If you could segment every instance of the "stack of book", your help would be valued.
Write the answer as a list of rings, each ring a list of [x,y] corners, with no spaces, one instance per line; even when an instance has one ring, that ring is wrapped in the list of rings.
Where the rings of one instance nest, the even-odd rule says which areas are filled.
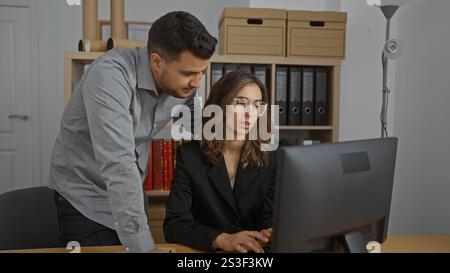
[[[155,191],[170,191],[175,169],[176,163],[176,152],[178,148],[182,143],[182,141],[178,141],[159,139],[161,140],[154,140],[150,145],[150,153],[148,167],[148,173],[145,179],[144,184],[144,188],[146,192]]]

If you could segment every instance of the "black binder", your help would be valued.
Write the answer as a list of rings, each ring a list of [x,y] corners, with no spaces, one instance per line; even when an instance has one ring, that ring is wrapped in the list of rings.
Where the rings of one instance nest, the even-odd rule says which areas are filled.
[[[238,70],[238,65],[236,64],[225,64],[224,68],[225,72],[224,75],[225,75],[231,72]]]
[[[250,74],[251,74],[251,66],[249,65],[239,65],[238,71],[239,70],[244,71]]]
[[[328,99],[327,97],[329,85],[328,86],[329,78],[329,68],[324,67],[322,68],[316,68],[315,85],[315,98],[314,102],[315,120],[315,125],[328,125],[328,117],[329,113],[328,106]]]
[[[302,125],[306,126],[314,124],[314,113],[313,109],[314,105],[314,80],[315,68],[311,67],[303,67],[302,90],[302,111],[301,115],[302,121]]]
[[[287,71],[287,67],[277,67],[276,74],[276,90],[275,94],[276,98],[276,104],[279,105],[279,124],[280,126],[285,125],[287,125],[287,78],[288,74]]]
[[[211,67],[211,87],[221,79],[223,75],[223,64],[214,63]]]
[[[266,66],[255,66],[254,69],[254,74],[257,79],[268,89],[267,87],[267,83]]]
[[[290,67],[289,70],[289,91],[288,98],[289,96],[288,111],[288,125],[301,125],[301,91],[302,69],[299,67]]]

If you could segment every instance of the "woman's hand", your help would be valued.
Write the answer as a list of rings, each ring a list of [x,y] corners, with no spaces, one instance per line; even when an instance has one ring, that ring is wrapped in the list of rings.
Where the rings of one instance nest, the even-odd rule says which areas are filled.
[[[265,229],[260,232],[261,234],[267,238],[268,238],[269,242],[270,242],[272,238],[273,228],[268,228],[270,229]]]
[[[248,251],[252,251],[256,253],[265,253],[261,246],[259,242],[264,243],[264,244],[269,242],[270,238],[267,237],[260,232],[254,231],[244,231],[232,234],[223,233],[216,237],[213,243],[212,247],[221,249],[227,252],[234,252],[247,253]]]

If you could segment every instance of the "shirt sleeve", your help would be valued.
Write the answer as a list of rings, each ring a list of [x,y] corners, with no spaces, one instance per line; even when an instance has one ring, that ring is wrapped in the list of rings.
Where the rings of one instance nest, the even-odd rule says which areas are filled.
[[[132,97],[131,89],[126,72],[126,67],[118,61],[110,60],[102,60],[95,65],[87,75],[81,90],[86,111],[91,141],[95,157],[100,166],[100,175],[106,184],[108,197],[112,210],[113,217],[115,221],[115,228],[121,242],[129,252],[146,252],[154,248],[155,244],[149,228],[144,206],[142,183],[140,173],[136,163],[135,144],[133,130],[133,122],[129,107]]]

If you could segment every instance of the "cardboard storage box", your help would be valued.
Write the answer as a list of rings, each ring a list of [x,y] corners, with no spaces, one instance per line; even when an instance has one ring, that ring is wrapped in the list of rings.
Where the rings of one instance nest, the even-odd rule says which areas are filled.
[[[236,54],[253,55],[262,55],[285,56],[286,44],[286,27],[287,11],[279,9],[247,8],[225,8],[219,21],[219,54],[224,55]]]
[[[306,56],[345,57],[345,44],[346,28],[347,14],[344,12],[328,12],[306,11],[288,11],[287,33],[287,56]]]

